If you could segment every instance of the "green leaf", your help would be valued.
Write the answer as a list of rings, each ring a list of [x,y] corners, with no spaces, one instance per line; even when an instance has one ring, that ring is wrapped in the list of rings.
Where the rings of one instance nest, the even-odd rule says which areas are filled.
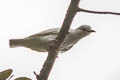
[[[12,71],[12,69],[10,69],[0,72],[0,80],[5,80],[11,75]]]
[[[25,77],[20,77],[18,78],[14,79],[16,80],[32,80],[32,79]]]

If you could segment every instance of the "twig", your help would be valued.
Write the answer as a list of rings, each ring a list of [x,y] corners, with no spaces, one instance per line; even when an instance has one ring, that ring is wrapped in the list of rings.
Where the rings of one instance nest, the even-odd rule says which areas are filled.
[[[101,11],[96,11],[88,10],[80,8],[77,10],[80,12],[84,12],[97,14],[111,14],[116,15],[120,15],[120,13],[114,12]]]
[[[11,75],[9,79],[7,80],[9,80],[15,75]]]
[[[70,6],[69,7],[67,11],[67,14],[66,15],[62,26],[56,39],[53,41],[49,43],[49,52],[46,60],[39,74],[36,74],[34,71],[35,77],[36,75],[37,80],[47,80],[51,70],[57,57],[58,51],[59,53],[59,48],[61,44],[65,38],[65,37],[67,34],[73,20],[73,19],[77,12],[85,12],[89,13],[102,14],[109,14],[120,15],[120,13],[110,12],[95,11],[83,9],[78,7],[78,5],[80,1],[81,0],[71,0]]]
[[[38,75],[35,73],[37,80],[47,80],[51,70],[57,57],[58,51],[59,53],[59,48],[65,37],[68,32],[69,29],[73,20],[73,19],[77,12],[79,2],[81,1],[79,0],[71,0],[71,2],[66,15],[62,26],[58,35],[56,39],[56,40],[53,41],[49,43],[49,51],[47,59],[44,64],[42,69],[41,70],[39,75]]]

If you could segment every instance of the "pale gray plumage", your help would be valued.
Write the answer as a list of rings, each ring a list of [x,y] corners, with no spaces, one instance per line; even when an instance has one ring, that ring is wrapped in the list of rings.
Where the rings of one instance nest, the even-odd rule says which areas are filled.
[[[37,34],[27,37],[23,39],[11,39],[10,41],[10,45],[11,49],[13,47],[24,47],[29,48],[36,51],[43,52],[47,52],[48,50],[48,45],[49,41],[53,40],[57,37],[58,31],[59,33],[60,28],[52,28],[54,29],[49,29],[45,31],[43,31]],[[86,25],[83,25],[81,26],[76,29],[70,29],[68,34],[66,36],[63,42],[60,47],[60,51],[63,52],[67,51],[68,50],[74,46],[79,40],[88,35],[92,32],[96,32],[93,30],[92,30],[90,26]]]

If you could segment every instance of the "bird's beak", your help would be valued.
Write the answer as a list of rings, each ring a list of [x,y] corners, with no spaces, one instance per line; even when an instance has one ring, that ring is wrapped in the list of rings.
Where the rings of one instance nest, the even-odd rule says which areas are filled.
[[[97,32],[94,30],[90,30],[87,32]]]

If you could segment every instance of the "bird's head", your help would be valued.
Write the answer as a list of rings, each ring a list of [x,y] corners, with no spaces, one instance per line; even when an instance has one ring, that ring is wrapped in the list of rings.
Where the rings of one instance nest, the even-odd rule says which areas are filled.
[[[88,25],[83,25],[79,27],[78,26],[77,30],[82,30],[80,31],[91,33],[91,32],[95,32],[95,30],[92,30],[90,26]]]

